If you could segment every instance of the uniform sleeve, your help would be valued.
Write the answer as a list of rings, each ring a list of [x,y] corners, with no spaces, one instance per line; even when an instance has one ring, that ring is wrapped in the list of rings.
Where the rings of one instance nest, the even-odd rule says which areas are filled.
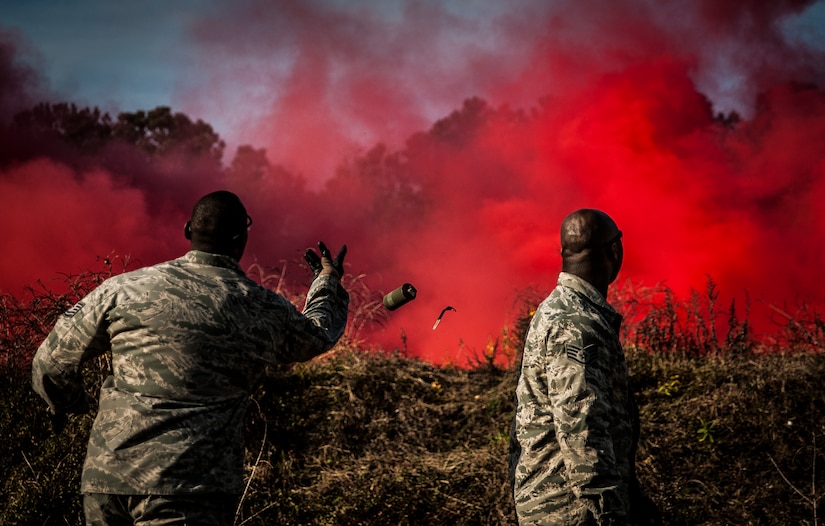
[[[627,514],[627,505],[620,496],[622,480],[614,452],[614,446],[610,430],[611,415],[615,409],[611,407],[611,379],[605,358],[607,351],[603,343],[580,337],[561,344],[550,364],[549,376],[554,420],[556,424],[556,434],[573,493],[579,500],[572,508],[583,524],[602,524],[623,523]]]
[[[307,296],[303,312],[292,309],[292,316],[287,325],[285,337],[285,356],[280,357],[283,362],[299,362],[308,360],[331,349],[343,334],[347,323],[349,296],[337,278],[332,276],[321,276],[313,281]]]
[[[53,413],[82,413],[89,410],[81,372],[83,363],[106,352],[110,347],[105,324],[105,317],[108,306],[105,291],[102,287],[91,293],[59,317],[53,329],[38,349],[34,357],[32,367],[32,382],[34,390],[46,401]]]

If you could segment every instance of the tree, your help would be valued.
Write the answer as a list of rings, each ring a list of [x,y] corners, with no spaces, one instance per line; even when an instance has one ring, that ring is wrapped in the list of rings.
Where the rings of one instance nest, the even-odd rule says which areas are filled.
[[[120,113],[114,122],[108,113],[103,113],[97,108],[78,108],[74,103],[41,103],[28,110],[20,112],[13,117],[12,130],[30,143],[58,141],[73,148],[78,154],[96,154],[104,147],[116,142],[120,142],[135,146],[151,157],[163,157],[174,154],[208,159],[214,164],[220,164],[225,144],[210,125],[201,120],[193,121],[183,113],[173,113],[169,107],[161,106],[147,112],[142,110]]]
[[[416,182],[404,152],[392,152],[383,144],[378,144],[365,153],[342,164],[336,171],[336,176],[327,182],[325,191],[331,203],[361,203],[360,211],[373,224],[399,223],[406,220],[413,221],[426,209],[420,185]]]
[[[119,114],[113,129],[113,137],[134,145],[152,155],[163,155],[175,153],[191,156],[205,155],[217,162],[221,160],[225,144],[210,125],[199,119],[194,122],[184,113],[173,113],[169,107],[161,106],[147,112],[141,110],[134,112],[126,112]]]
[[[94,153],[111,140],[113,130],[111,117],[107,113],[103,113],[97,108],[78,108],[75,104],[65,103],[40,103],[29,110],[25,110],[15,115],[12,121],[12,127],[15,132],[34,139],[58,139],[75,147],[84,153]]]
[[[464,145],[472,140],[476,131],[480,129],[495,115],[495,111],[481,98],[473,97],[465,100],[461,109],[454,111],[447,117],[435,122],[428,134],[440,142],[450,143],[459,146]]]
[[[259,187],[288,199],[293,199],[305,191],[305,180],[280,165],[272,165],[267,158],[266,149],[257,149],[249,145],[238,146],[235,156],[226,171],[228,179]]]

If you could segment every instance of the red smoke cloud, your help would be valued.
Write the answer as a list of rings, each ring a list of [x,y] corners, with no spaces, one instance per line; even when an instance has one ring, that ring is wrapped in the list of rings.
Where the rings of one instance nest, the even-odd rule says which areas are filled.
[[[318,2],[249,2],[197,27],[196,35],[213,67],[211,84],[192,92],[191,100],[209,100],[209,91],[271,87],[274,97],[241,137],[308,180],[308,187],[293,186],[282,167],[256,177],[208,175],[166,182],[169,174],[130,174],[73,168],[42,159],[0,168],[0,197],[4,224],[26,225],[3,239],[2,289],[87,265],[95,255],[131,253],[144,264],[178,255],[186,246],[178,232],[194,200],[205,191],[225,186],[241,194],[256,222],[244,263],[296,266],[303,249],[321,238],[333,247],[349,244],[348,269],[385,293],[408,281],[420,291],[417,300],[390,314],[386,328],[363,336],[391,347],[404,345],[417,357],[463,363],[467,350],[480,350],[511,319],[518,290],[530,286],[551,289],[560,266],[557,228],[565,215],[578,207],[597,207],[611,214],[624,232],[626,262],[621,276],[650,285],[663,282],[679,294],[703,289],[709,274],[730,297],[744,294],[770,302],[822,301],[825,288],[814,272],[825,265],[825,254],[819,245],[825,222],[816,205],[825,199],[825,103],[823,53],[786,40],[778,28],[783,17],[803,10],[810,2],[748,1],[718,7],[718,2],[571,2],[548,7],[527,2],[511,12],[463,14],[411,1],[398,11],[334,8]],[[715,98],[736,100],[743,120],[732,127],[719,123]],[[454,306],[434,332],[431,325],[446,305]],[[436,123],[429,127],[426,115],[446,106]],[[471,38],[487,29],[494,44]],[[263,61],[267,53],[282,59],[275,65]],[[388,144],[367,154],[365,149],[380,141]]]
[[[95,256],[103,257],[118,253],[124,255],[122,240],[127,240],[132,247],[128,251],[135,254],[153,254],[168,251],[168,242],[173,236],[168,224],[154,220],[149,216],[143,193],[139,189],[121,185],[105,172],[95,171],[77,174],[64,165],[45,159],[39,159],[3,171],[0,177],[0,193],[3,197],[3,215],[15,220],[14,227],[7,229],[3,236],[4,256],[0,265],[0,274],[4,277],[2,290],[19,291],[19,285],[30,284],[41,278],[49,285],[48,279],[57,277],[55,272],[76,273],[96,267]]]

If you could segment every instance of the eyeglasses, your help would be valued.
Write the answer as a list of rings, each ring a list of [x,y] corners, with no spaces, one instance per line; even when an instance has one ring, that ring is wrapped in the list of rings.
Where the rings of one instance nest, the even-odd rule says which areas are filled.
[[[246,217],[246,231],[248,232],[251,228],[253,222],[252,218],[248,215]],[[242,234],[243,233],[240,233],[232,237],[233,240],[237,240]]]
[[[617,234],[612,238],[603,245],[607,247],[608,247],[621,240],[623,233],[620,229]]]

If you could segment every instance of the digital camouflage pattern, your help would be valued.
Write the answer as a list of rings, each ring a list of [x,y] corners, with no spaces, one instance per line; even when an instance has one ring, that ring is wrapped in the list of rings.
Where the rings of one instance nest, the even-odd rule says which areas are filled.
[[[137,524],[141,526],[168,526],[172,524],[189,524],[201,526],[225,526],[234,524],[235,514],[240,497],[223,494],[204,494],[191,493],[175,495],[128,495],[106,494],[84,494],[83,503],[86,526],[104,526],[128,524]]]
[[[592,285],[574,275],[561,272],[557,286],[536,311],[527,334],[516,393],[516,405],[510,455],[510,468],[517,514],[521,525],[583,525],[626,524],[629,511],[631,484],[635,484],[634,454],[638,431],[638,414],[629,388],[627,366],[618,335],[622,318]]]
[[[336,277],[323,276],[313,280],[302,314],[284,298],[248,279],[234,259],[192,250],[181,258],[110,278],[60,317],[49,337],[40,345],[33,362],[33,386],[55,412],[76,411],[86,402],[80,365],[97,356],[111,352],[111,372],[102,385],[97,416],[91,431],[81,482],[81,492],[123,494],[241,493],[243,488],[243,416],[252,390],[269,364],[305,361],[330,349],[345,331],[349,298]]]

